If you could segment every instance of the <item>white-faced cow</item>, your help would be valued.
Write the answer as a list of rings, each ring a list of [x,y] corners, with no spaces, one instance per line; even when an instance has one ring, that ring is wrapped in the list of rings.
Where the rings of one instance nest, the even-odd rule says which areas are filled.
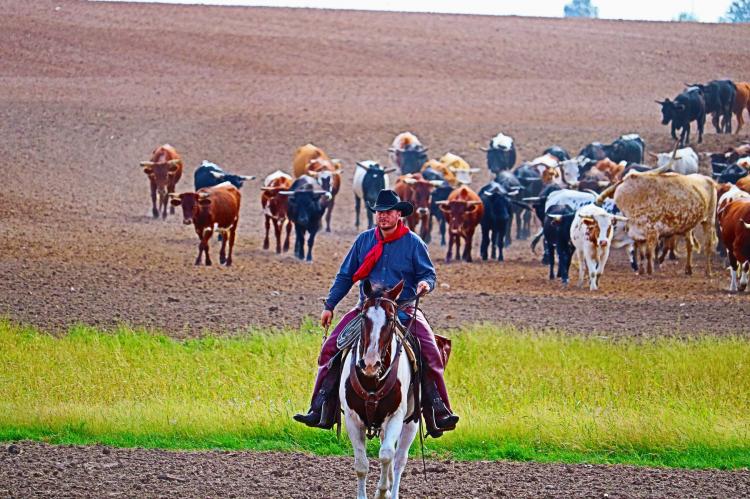
[[[269,234],[271,222],[273,223],[276,242],[276,253],[282,253],[281,238],[282,229],[286,226],[286,235],[283,247],[284,252],[288,251],[291,230],[293,225],[291,221],[288,217],[288,197],[280,194],[283,191],[287,191],[291,188],[293,181],[292,176],[278,170],[266,177],[262,188],[261,201],[265,219],[265,235],[263,245],[263,249],[269,249]]]
[[[502,171],[511,169],[515,165],[516,159],[516,150],[513,138],[512,137],[499,133],[489,141],[489,148],[479,148],[486,153],[487,163],[488,168],[493,174],[497,174]]]
[[[598,289],[600,279],[604,271],[612,244],[616,224],[627,222],[627,218],[617,215],[613,215],[602,208],[593,204],[589,204],[582,207],[577,211],[570,228],[570,240],[576,249],[579,265],[579,286],[583,286],[585,269],[587,271],[590,283],[589,289],[593,291]]]

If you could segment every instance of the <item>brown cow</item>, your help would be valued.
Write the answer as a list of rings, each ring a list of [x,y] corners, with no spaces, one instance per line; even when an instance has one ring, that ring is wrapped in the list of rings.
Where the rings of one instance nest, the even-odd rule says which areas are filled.
[[[341,161],[336,159],[330,159],[328,155],[320,148],[311,144],[307,144],[298,148],[295,152],[293,158],[293,170],[294,178],[298,178],[304,175],[309,175],[315,178],[324,190],[331,194],[326,213],[326,231],[330,233],[330,225],[332,212],[335,202],[335,198],[340,189],[341,181]]]
[[[150,182],[152,206],[152,213],[154,218],[158,218],[160,210],[161,211],[163,220],[167,215],[167,203],[170,194],[174,193],[176,184],[180,179],[182,174],[183,164],[179,155],[173,147],[167,143],[158,147],[153,151],[150,161],[143,161],[139,164],[143,169],[144,173],[149,177]],[[159,207],[158,210],[156,201],[157,191],[159,195]],[[175,213],[173,205],[170,209],[171,214]]]
[[[427,240],[430,228],[430,213],[431,193],[434,187],[442,185],[442,181],[429,181],[424,179],[420,173],[401,175],[396,182],[394,189],[398,195],[402,200],[410,202],[414,205],[414,212],[405,219],[408,226],[412,231],[416,232],[417,225],[421,224],[418,234],[423,241]]]
[[[170,195],[172,206],[183,206],[183,224],[193,224],[200,241],[198,255],[194,265],[200,265],[201,257],[205,251],[205,263],[208,267],[212,264],[209,253],[209,247],[208,243],[215,230],[221,234],[220,263],[230,267],[232,260],[232,255],[239,215],[241,197],[240,191],[229,182],[225,182],[216,186],[200,189],[196,192],[190,192]],[[228,253],[224,252],[228,241],[229,246]]]
[[[450,262],[452,258],[452,253],[454,242],[456,247],[456,256],[460,255],[460,241],[462,237],[465,243],[462,259],[467,262],[472,262],[471,254],[473,234],[483,215],[484,211],[481,199],[472,189],[464,185],[452,192],[447,200],[436,203],[444,214],[449,227],[449,234],[448,251],[446,257],[446,262]]]
[[[736,135],[744,124],[743,113],[746,108],[750,114],[750,83],[744,82],[735,82],[734,85],[736,89],[735,99],[733,105],[733,111],[737,120],[737,127],[735,131]]]
[[[744,291],[747,287],[750,276],[750,199],[736,199],[728,204],[719,214],[719,221],[721,229],[721,237],[727,252],[730,263],[731,283],[728,291]],[[739,288],[737,284],[737,274],[738,270],[740,274]]]
[[[269,249],[269,233],[271,221],[273,222],[276,241],[276,252],[280,254],[282,250],[281,243],[281,233],[286,223],[286,235],[283,247],[284,252],[288,251],[292,224],[288,217],[288,196],[278,194],[282,191],[287,191],[291,188],[293,180],[291,176],[279,170],[266,177],[262,188],[261,203],[265,217],[265,236],[263,244],[263,249]]]

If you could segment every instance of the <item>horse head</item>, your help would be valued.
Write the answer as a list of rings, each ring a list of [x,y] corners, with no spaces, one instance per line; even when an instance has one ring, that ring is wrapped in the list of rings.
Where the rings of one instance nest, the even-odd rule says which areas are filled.
[[[391,353],[390,348],[393,338],[397,312],[396,300],[403,289],[404,281],[402,280],[391,289],[386,289],[380,286],[373,286],[370,281],[366,280],[363,288],[366,297],[362,306],[362,313],[363,319],[359,347],[359,359],[357,366],[364,376],[371,378],[379,375],[386,364],[390,364],[390,358],[385,357]]]

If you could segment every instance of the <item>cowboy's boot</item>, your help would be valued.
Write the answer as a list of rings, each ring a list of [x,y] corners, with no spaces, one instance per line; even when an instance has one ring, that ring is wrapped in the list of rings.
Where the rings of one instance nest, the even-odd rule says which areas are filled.
[[[442,436],[443,432],[453,430],[459,420],[459,416],[452,413],[445,404],[439,394],[436,386],[434,382],[423,379],[422,384],[422,411],[427,429],[427,433],[434,438],[438,438]]]
[[[339,405],[338,388],[340,376],[340,356],[336,356],[322,383],[318,393],[314,395],[310,408],[307,414],[294,414],[293,419],[308,426],[329,429],[335,424],[336,416],[339,410]]]

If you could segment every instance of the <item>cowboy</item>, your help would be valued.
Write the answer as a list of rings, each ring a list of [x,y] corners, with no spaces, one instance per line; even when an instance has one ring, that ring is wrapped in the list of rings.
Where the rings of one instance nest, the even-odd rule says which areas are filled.
[[[364,300],[363,281],[366,277],[390,289],[403,279],[405,284],[398,300],[400,307],[399,318],[404,325],[415,314],[414,303],[417,296],[432,291],[435,285],[436,274],[425,243],[405,226],[401,218],[412,214],[413,205],[400,199],[394,191],[384,189],[379,192],[375,205],[367,208],[376,213],[376,227],[360,234],[344,259],[331,287],[320,318],[320,325],[327,330],[332,321],[334,308],[346,295],[354,283],[360,281],[359,305],[345,314],[323,346],[318,361],[319,366],[309,413],[295,415],[294,419],[309,426],[330,429],[334,424],[339,410],[338,387],[341,368],[337,345],[337,337],[358,314]],[[451,411],[443,375],[443,359],[436,343],[434,335],[421,310],[417,310],[411,332],[420,342],[423,363],[422,386],[422,408],[428,434],[434,438],[440,437],[444,431],[453,430],[460,418]]]

